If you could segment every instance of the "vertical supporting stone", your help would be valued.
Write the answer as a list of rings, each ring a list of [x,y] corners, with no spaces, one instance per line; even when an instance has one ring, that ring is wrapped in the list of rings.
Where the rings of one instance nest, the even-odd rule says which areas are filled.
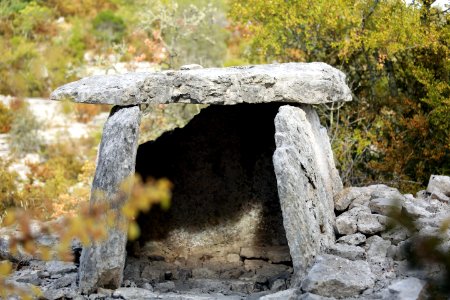
[[[319,253],[334,242],[334,231],[333,226],[335,221],[333,195],[342,189],[342,184],[334,164],[330,143],[325,129],[321,127],[318,116],[312,107],[306,106],[304,109],[287,105],[281,107],[275,119],[275,134],[276,148],[273,158],[274,167],[277,180],[278,191],[283,215],[283,221],[293,263],[294,271],[293,284],[298,286]]]
[[[123,195],[119,195],[119,184],[129,176],[134,174],[141,114],[139,106],[132,106],[126,107],[114,106],[104,126],[98,157],[95,176],[92,184],[91,205],[104,201],[114,202],[113,209],[119,209],[126,199]],[[117,288],[121,286],[126,255],[127,234],[117,225],[110,230],[108,238],[104,241],[83,249],[80,261],[79,286],[81,293],[90,293],[101,287]]]

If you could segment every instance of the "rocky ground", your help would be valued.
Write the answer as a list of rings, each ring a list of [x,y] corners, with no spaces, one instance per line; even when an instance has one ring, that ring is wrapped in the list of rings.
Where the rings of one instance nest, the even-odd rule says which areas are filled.
[[[114,290],[100,288],[94,294],[82,295],[78,292],[78,266],[77,259],[73,262],[52,261],[43,262],[22,252],[14,253],[9,252],[9,235],[18,233],[12,228],[0,228],[0,259],[9,259],[15,263],[16,270],[9,279],[10,283],[27,290],[32,285],[40,287],[45,299],[308,299],[423,299],[427,295],[426,287],[429,280],[443,275],[445,271],[438,263],[419,269],[410,268],[407,258],[412,245],[416,245],[420,237],[433,235],[441,238],[443,242],[439,247],[448,252],[450,245],[450,230],[441,228],[442,224],[450,218],[450,176],[432,176],[427,189],[414,195],[401,193],[396,189],[383,185],[346,188],[334,197],[336,221],[334,228],[336,240],[323,254],[315,258],[315,263],[298,285],[291,283],[292,265],[285,247],[277,246],[260,249],[241,247],[232,253],[217,252],[217,257],[198,257],[196,262],[170,259],[162,256],[132,257],[131,252],[127,260],[122,288]],[[49,133],[44,139],[51,141],[54,136],[66,135],[76,138],[92,129],[80,124],[79,129],[67,128],[64,118],[59,123],[57,103],[40,100],[30,100],[31,109],[42,122],[49,122],[56,126],[54,134]],[[392,216],[401,214],[415,218],[415,228],[411,230],[391,225],[396,223]],[[50,246],[59,244],[56,236],[41,236],[37,241],[43,245]],[[0,135],[0,156],[10,151]],[[75,257],[79,257],[81,246],[74,240],[72,247]],[[39,226],[37,222],[34,227],[38,232]]]
[[[283,249],[266,249],[267,257],[252,257],[250,249],[243,249],[239,255],[227,258],[230,263],[226,273],[223,265],[220,272],[212,265],[204,265],[196,268],[182,262],[176,264],[166,263],[162,257],[151,257],[144,261],[140,258],[128,257],[124,277],[123,287],[116,290],[98,289],[97,293],[89,295],[81,295],[77,293],[77,263],[55,261],[45,262],[24,257],[14,257],[7,252],[7,241],[4,230],[0,240],[1,256],[18,261],[17,271],[11,276],[10,281],[19,286],[36,285],[42,288],[45,299],[316,299],[423,299],[427,280],[441,276],[444,272],[439,264],[430,265],[425,269],[411,269],[406,259],[408,246],[418,237],[431,234],[442,237],[445,242],[440,246],[448,251],[450,244],[450,231],[440,231],[441,224],[450,217],[450,207],[447,199],[450,194],[450,177],[440,176],[433,176],[426,191],[421,191],[414,196],[410,194],[403,195],[396,189],[383,185],[347,188],[335,197],[336,217],[336,243],[318,258],[299,287],[289,288],[292,269],[281,257]],[[411,232],[399,226],[387,228],[391,221],[392,212],[401,210],[416,218],[417,232]],[[42,243],[52,243],[56,241],[44,238]],[[79,246],[74,242],[73,249],[79,252]]]

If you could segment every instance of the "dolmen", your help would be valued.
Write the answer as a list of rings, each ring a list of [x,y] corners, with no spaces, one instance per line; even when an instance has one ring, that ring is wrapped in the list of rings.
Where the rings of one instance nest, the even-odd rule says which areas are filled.
[[[108,104],[113,106],[104,127],[92,185],[91,204],[117,198],[120,183],[135,172],[147,177],[168,177],[174,184],[173,211],[157,245],[176,253],[175,249],[186,247],[192,253],[200,246],[222,245],[226,251],[220,252],[225,256],[235,248],[258,249],[258,245],[271,244],[277,246],[286,244],[294,272],[291,281],[291,285],[299,284],[319,254],[333,243],[335,219],[333,196],[342,190],[342,183],[335,166],[329,139],[325,128],[321,126],[315,105],[351,101],[351,93],[342,72],[324,63],[287,63],[224,68],[203,68],[198,65],[185,66],[176,71],[93,76],[61,86],[50,95],[52,100],[69,99],[77,103]],[[90,293],[100,287],[117,288],[122,284],[127,252],[127,234],[117,226],[110,229],[108,239],[83,249],[80,260],[79,285],[81,292]],[[153,143],[138,145],[141,116],[149,104],[209,104],[183,128],[164,134]],[[139,223],[144,236],[152,219]]]

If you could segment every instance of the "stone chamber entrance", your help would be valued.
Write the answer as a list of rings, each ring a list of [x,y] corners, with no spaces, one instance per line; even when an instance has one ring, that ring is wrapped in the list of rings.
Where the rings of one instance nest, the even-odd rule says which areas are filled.
[[[140,240],[127,245],[127,259],[123,278],[141,284],[150,283],[157,289],[187,290],[198,289],[204,292],[253,293],[266,290],[280,290],[289,287],[293,269],[284,227],[272,157],[276,148],[274,120],[280,105],[276,103],[266,104],[240,104],[228,106],[210,106],[204,109],[184,127],[165,133],[157,139],[140,145],[136,156],[136,172],[144,178],[168,178],[174,185],[171,207],[166,211],[155,205],[149,213],[139,217],[138,222],[141,228]]]

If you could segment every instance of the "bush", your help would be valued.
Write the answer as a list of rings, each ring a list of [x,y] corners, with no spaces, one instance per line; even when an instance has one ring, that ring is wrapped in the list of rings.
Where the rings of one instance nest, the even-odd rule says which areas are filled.
[[[39,131],[41,124],[37,121],[35,117],[30,111],[27,106],[25,106],[15,112],[13,121],[11,125],[10,136],[9,135],[11,151],[17,155],[21,156],[26,153],[40,152],[42,145],[41,140],[39,136]]]
[[[110,10],[106,10],[99,13],[94,19],[92,23],[93,24],[94,32],[98,39],[105,41],[109,43],[117,43],[121,41],[125,34],[126,26],[122,18],[116,15]]]
[[[0,222],[7,208],[15,207],[18,202],[19,204],[19,199],[18,190],[15,181],[17,174],[13,172],[8,171],[9,163],[0,159]]]
[[[9,132],[11,128],[12,119],[12,114],[10,110],[4,105],[0,101],[0,133],[7,133]]]

